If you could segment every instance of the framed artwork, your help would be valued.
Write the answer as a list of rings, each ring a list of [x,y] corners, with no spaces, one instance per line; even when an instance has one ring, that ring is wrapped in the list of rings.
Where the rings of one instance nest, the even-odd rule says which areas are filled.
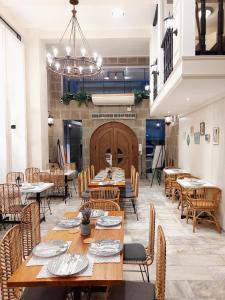
[[[210,134],[205,134],[205,141],[209,143],[210,141]]]
[[[195,135],[194,134],[194,126],[191,126],[190,129],[191,136]]]
[[[194,135],[194,143],[196,144],[200,144],[200,132],[195,132]]]
[[[205,122],[201,122],[200,125],[200,135],[203,135],[201,136],[205,135]]]
[[[212,141],[214,145],[218,145],[219,143],[219,127],[215,127],[214,126],[213,131]]]

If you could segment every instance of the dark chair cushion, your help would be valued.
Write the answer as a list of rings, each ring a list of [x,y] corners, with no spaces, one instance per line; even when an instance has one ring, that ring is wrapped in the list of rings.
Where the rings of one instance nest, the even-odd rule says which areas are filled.
[[[120,194],[120,198],[136,198],[135,193],[134,195],[133,191],[124,191],[126,192],[121,192]]]
[[[146,253],[145,249],[143,245],[138,243],[131,243],[129,244],[124,244],[124,258],[123,256],[124,261],[145,261],[146,259]]]
[[[119,285],[113,286],[110,291],[109,295],[108,300],[138,300],[136,299],[145,300],[154,300],[155,298],[155,288],[153,284],[152,283],[140,282],[126,281]]]
[[[64,287],[58,287],[53,286],[49,287],[38,287],[26,288],[24,291],[20,300],[61,300],[66,299],[66,288]]]
[[[90,196],[89,191],[84,191],[82,195],[82,198],[85,200],[89,200]]]

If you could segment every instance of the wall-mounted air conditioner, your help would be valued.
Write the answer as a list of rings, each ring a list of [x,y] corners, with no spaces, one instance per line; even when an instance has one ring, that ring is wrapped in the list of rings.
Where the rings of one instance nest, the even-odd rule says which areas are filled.
[[[92,97],[92,101],[94,105],[106,106],[108,105],[112,106],[129,105],[134,105],[134,94],[132,93],[130,94],[93,94]]]

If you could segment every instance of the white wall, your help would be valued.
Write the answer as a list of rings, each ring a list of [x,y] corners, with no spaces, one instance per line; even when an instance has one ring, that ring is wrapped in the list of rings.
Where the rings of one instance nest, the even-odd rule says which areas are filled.
[[[220,212],[221,225],[225,230],[225,117],[225,98],[208,106],[200,110],[190,114],[180,119],[179,128],[179,143],[178,147],[179,155],[179,166],[190,172],[194,175],[204,178],[219,186],[222,190],[222,199],[220,207]],[[210,134],[211,138],[210,143],[206,142],[204,136],[201,136],[200,144],[194,144],[194,136],[191,136],[189,127],[194,126],[195,132],[199,132],[200,122],[205,122],[206,134]],[[219,145],[212,145],[212,133],[213,127],[219,127],[220,133]],[[189,147],[186,142],[185,133],[190,135],[191,141]]]

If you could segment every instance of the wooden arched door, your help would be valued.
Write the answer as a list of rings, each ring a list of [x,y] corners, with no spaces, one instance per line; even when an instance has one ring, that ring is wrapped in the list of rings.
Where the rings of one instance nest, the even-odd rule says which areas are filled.
[[[119,167],[125,170],[126,177],[130,177],[130,170],[132,163],[138,170],[138,141],[136,136],[134,132],[127,126],[122,123],[118,122],[110,122],[103,125],[96,129],[91,138],[90,143],[90,161],[95,167],[96,172],[109,166],[106,160],[106,153],[112,153],[112,167]]]

